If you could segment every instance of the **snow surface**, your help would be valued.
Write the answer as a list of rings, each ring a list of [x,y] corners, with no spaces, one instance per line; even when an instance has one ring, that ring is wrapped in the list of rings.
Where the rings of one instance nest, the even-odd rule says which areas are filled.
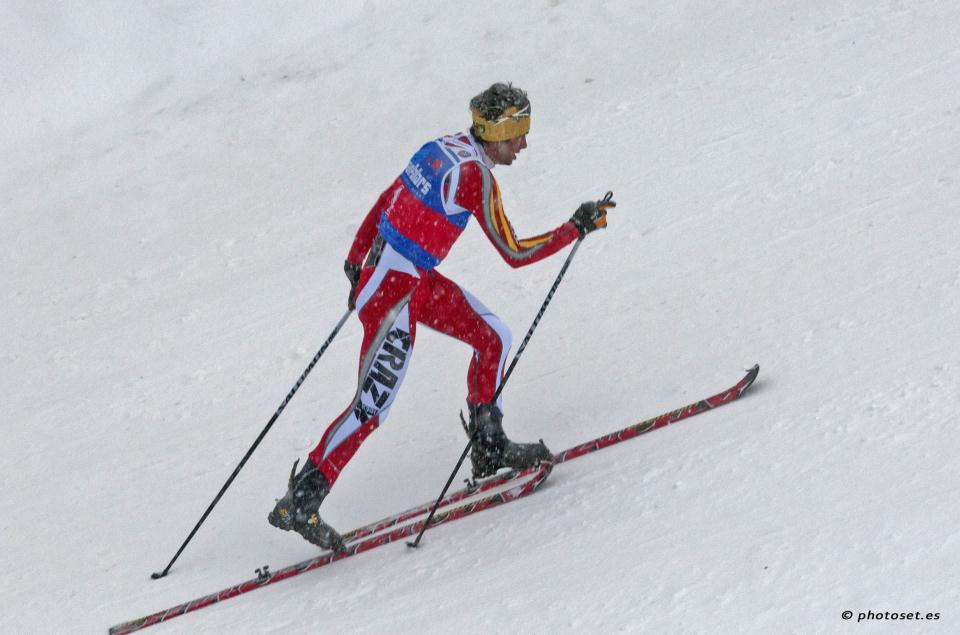
[[[3,263],[0,357],[3,576],[0,633],[92,633],[248,579],[265,563],[276,569],[315,555],[312,546],[264,521],[295,459],[306,454],[350,396],[361,329],[352,319],[166,579],[151,582],[149,574],[165,565],[344,311],[343,257],[361,217],[421,142],[467,126],[467,99],[494,81],[511,80],[530,91],[535,116],[528,148],[512,167],[496,170],[518,233],[529,236],[562,223],[580,202],[613,190],[619,203],[608,229],[586,240],[505,392],[508,433],[562,449],[728,387],[751,363],[761,363],[760,379],[743,401],[558,468],[541,492],[428,533],[420,551],[392,545],[155,627],[153,633],[331,633],[562,632],[727,633],[960,632],[960,533],[958,527],[960,236],[960,4],[946,0],[706,2],[603,2],[364,3],[164,1],[75,3],[5,0],[0,6],[0,257]],[[408,380],[387,424],[364,445],[324,506],[325,519],[344,530],[436,496],[465,442],[458,421],[468,349],[423,330]],[[561,265],[562,255],[524,270],[509,270],[472,225],[441,268],[491,306],[522,336]],[[843,611],[941,612],[939,621],[843,621]]]

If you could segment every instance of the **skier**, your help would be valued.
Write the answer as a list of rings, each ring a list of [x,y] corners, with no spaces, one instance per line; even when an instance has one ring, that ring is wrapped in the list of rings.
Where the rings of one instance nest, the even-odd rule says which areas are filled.
[[[474,349],[467,375],[468,432],[473,440],[471,458],[475,478],[487,477],[504,467],[523,469],[552,459],[552,454],[543,443],[514,443],[502,430],[502,398],[494,402],[512,339],[507,326],[476,298],[436,269],[473,215],[500,256],[514,268],[536,263],[598,228],[606,227],[606,209],[616,205],[608,199],[583,203],[568,222],[547,233],[519,240],[505,215],[497,182],[491,171],[495,165],[510,165],[527,145],[531,111],[527,93],[510,84],[496,83],[470,100],[473,125],[468,132],[453,134],[428,142],[415,153],[401,175],[384,191],[361,223],[343,267],[350,283],[348,306],[356,309],[364,330],[357,390],[348,407],[332,422],[298,474],[294,462],[287,491],[268,516],[269,523],[283,530],[294,530],[310,542],[326,549],[344,550],[340,535],[319,516],[319,507],[343,469],[365,439],[386,419],[409,365],[419,323],[469,344]]]

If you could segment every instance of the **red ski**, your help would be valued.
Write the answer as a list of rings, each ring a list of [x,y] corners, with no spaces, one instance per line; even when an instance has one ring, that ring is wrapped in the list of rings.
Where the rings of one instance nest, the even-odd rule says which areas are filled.
[[[546,479],[555,465],[577,458],[726,404],[740,397],[755,380],[760,367],[755,364],[736,385],[710,397],[643,421],[568,449],[554,455],[554,463],[519,471],[510,471],[449,494],[442,500],[428,528],[432,528],[492,507],[524,497],[535,491]],[[220,591],[159,612],[111,627],[109,631],[110,635],[130,633],[144,628],[324,566],[419,533],[425,520],[402,524],[429,512],[435,502],[429,502],[345,533],[342,537],[348,545],[345,552],[337,554],[328,552],[277,571],[270,571],[265,567],[257,570],[257,577]]]

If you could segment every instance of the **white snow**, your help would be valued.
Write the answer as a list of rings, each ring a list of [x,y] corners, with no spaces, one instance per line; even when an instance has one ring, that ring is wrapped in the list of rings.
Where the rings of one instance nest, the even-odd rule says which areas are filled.
[[[148,574],[163,568],[346,308],[342,258],[364,213],[423,141],[468,126],[467,100],[494,81],[511,80],[531,93],[534,116],[528,148],[513,166],[497,168],[509,215],[521,235],[540,233],[565,221],[581,201],[616,192],[610,227],[585,241],[505,392],[508,434],[521,441],[543,437],[555,452],[728,387],[755,361],[761,378],[740,402],[557,468],[545,487],[530,497],[429,532],[418,552],[392,545],[154,627],[154,633],[317,633],[575,632],[714,633],[957,632],[960,628],[958,500],[960,285],[960,5],[946,0],[724,3],[562,2],[405,3],[217,2],[72,3],[7,0],[0,7],[0,257],[3,263],[0,361],[3,564],[0,633],[92,633],[248,579],[265,563],[275,570],[314,555],[314,547],[265,523],[294,459],[305,455],[351,396],[361,328],[351,320],[168,576],[152,582]],[[469,350],[424,329],[403,392],[384,427],[367,441],[323,507],[324,518],[343,531],[436,496],[465,442],[458,420]],[[522,338],[564,256],[519,271],[506,267],[472,224],[441,268],[499,313]],[[942,615],[937,621],[855,621],[867,610]]]

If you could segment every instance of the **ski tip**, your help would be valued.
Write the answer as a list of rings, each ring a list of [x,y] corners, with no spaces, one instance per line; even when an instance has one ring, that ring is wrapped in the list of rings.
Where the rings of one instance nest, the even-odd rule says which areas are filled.
[[[759,364],[754,364],[751,368],[747,369],[747,373],[742,381],[743,387],[741,390],[741,392],[753,384],[757,377],[759,372]]]

